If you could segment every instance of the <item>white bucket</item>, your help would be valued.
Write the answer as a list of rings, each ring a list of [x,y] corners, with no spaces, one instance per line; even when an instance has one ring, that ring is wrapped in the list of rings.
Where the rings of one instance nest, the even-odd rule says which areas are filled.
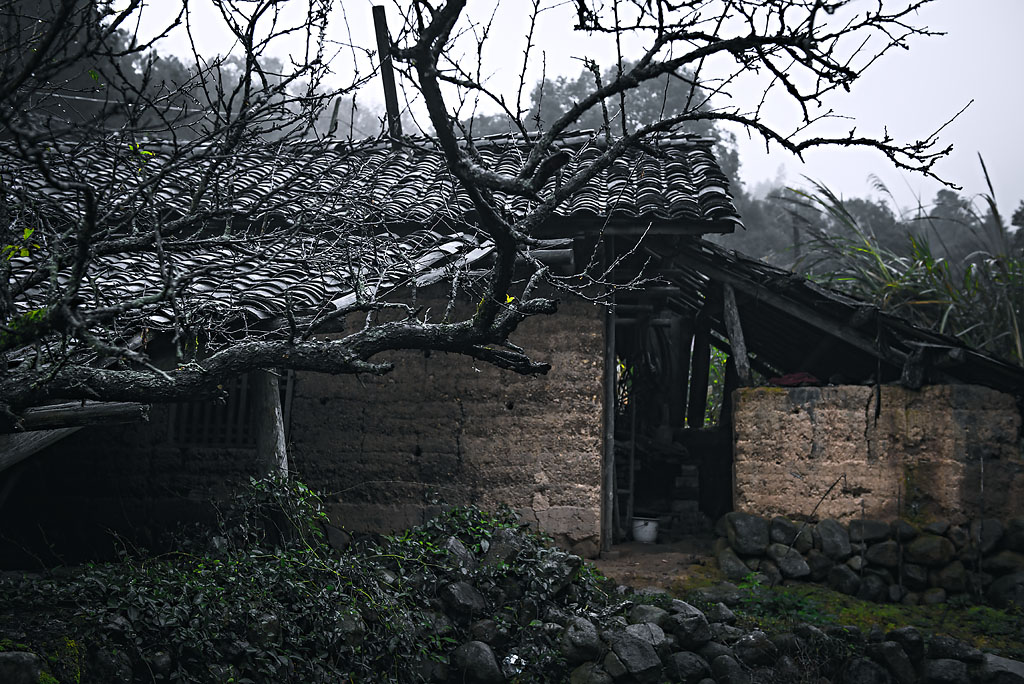
[[[633,539],[638,542],[649,544],[655,543],[658,531],[658,520],[648,518],[634,517],[632,523],[632,529]]]

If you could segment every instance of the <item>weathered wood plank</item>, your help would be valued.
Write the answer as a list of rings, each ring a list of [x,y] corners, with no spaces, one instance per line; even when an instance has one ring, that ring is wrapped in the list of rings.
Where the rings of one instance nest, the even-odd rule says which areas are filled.
[[[110,424],[136,422],[148,420],[149,405],[131,402],[71,402],[30,408],[23,411],[20,431],[9,428],[0,432],[12,432],[50,430],[69,427],[78,427],[96,424]]]
[[[743,333],[734,291],[730,284],[726,283],[723,286],[723,304],[724,320],[728,336],[733,352],[732,357],[740,385],[746,387],[752,385],[751,366]]]
[[[689,402],[688,401],[687,420],[688,427],[692,429],[701,429],[704,424],[707,400],[708,383],[710,366],[710,331],[709,322],[705,316],[699,316],[696,325],[691,363]]]
[[[64,428],[9,434],[0,434],[0,472],[27,458],[42,449],[81,429],[81,427],[68,427]]]

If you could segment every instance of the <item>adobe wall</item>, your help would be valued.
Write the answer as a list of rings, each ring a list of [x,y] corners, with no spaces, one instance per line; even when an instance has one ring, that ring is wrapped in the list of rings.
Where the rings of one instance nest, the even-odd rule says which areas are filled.
[[[734,450],[734,509],[766,516],[780,515],[838,519],[846,522],[862,516],[886,520],[901,517],[921,522],[944,519],[955,524],[982,517],[1009,518],[1024,515],[1024,457],[1021,450],[1021,416],[1012,397],[982,386],[947,385],[926,387],[916,391],[894,386],[881,387],[881,408],[876,418],[875,388],[863,386],[787,388],[743,388],[735,393]],[[826,490],[839,479],[839,484],[825,497]]]
[[[298,373],[291,415],[290,452],[292,469],[301,479],[324,492],[334,521],[356,531],[389,531],[420,523],[441,504],[474,504],[491,509],[506,503],[565,547],[592,557],[599,550],[602,441],[603,309],[579,299],[563,300],[555,316],[536,316],[525,321],[512,337],[537,360],[551,362],[552,370],[544,377],[523,377],[455,354],[413,352],[393,353],[396,370],[380,378]]]

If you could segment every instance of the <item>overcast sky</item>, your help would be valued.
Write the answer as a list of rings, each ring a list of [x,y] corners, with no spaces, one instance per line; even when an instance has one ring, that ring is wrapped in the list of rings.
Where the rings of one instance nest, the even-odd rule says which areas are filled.
[[[842,92],[825,104],[855,120],[819,130],[823,134],[842,134],[856,124],[859,134],[880,135],[886,129],[896,140],[911,141],[928,135],[973,100],[973,104],[941,133],[941,142],[955,146],[953,154],[934,168],[944,179],[963,186],[963,195],[971,197],[986,190],[977,154],[984,156],[1002,212],[1008,217],[1024,197],[1024,183],[1021,179],[1024,141],[1020,119],[1024,102],[1024,39],[1024,0],[937,0],[920,12],[917,23],[948,35],[914,40],[909,51],[896,50],[872,67],[848,94]],[[903,208],[929,203],[941,185],[918,175],[897,171],[879,152],[831,149],[808,152],[804,163],[775,146],[766,154],[763,142],[749,139],[738,130],[742,177],[748,187],[782,178],[789,185],[800,185],[805,174],[850,197],[872,194],[868,176],[874,173],[890,188]],[[538,48],[528,66],[527,83],[535,83],[545,63],[547,75],[578,75],[582,67],[578,57],[592,57],[605,66],[614,62],[614,45],[605,37],[598,38],[572,32],[574,5],[558,0],[546,0],[541,4],[553,7],[541,15],[534,40]],[[499,8],[489,49],[484,55],[488,86],[514,99],[528,24],[524,11],[526,0],[507,0]],[[373,48],[373,32],[370,7],[381,0],[345,0],[334,4],[332,37],[345,41],[341,12],[346,14],[354,43]],[[228,49],[230,35],[217,28],[218,20],[203,0],[192,0],[193,17],[200,50],[211,54]],[[176,2],[163,0],[148,7],[146,26],[154,26]],[[487,17],[495,0],[470,0],[472,16]],[[780,122],[796,123],[786,105],[769,108],[768,115]],[[380,86],[371,82],[360,97],[376,104],[382,101]],[[187,44],[179,38],[160,47],[161,52],[185,53]],[[753,106],[759,93],[753,87],[745,90],[751,102],[742,102],[743,93],[737,93],[737,104]],[[395,33],[400,15],[393,4],[385,3]],[[338,58],[337,72],[344,74],[350,70],[351,59]],[[626,55],[638,52],[642,45],[626,43]],[[296,47],[280,46],[280,55]],[[864,0],[865,7],[875,5],[875,0]]]

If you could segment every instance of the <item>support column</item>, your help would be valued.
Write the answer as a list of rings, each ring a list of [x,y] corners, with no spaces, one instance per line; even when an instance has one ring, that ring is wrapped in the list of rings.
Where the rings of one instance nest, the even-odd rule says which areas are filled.
[[[255,372],[251,375],[256,395],[254,406],[254,420],[257,432],[256,446],[257,456],[257,476],[276,475],[283,478],[288,476],[288,466],[283,413],[280,397],[279,384],[277,375],[271,371],[264,370]]]

